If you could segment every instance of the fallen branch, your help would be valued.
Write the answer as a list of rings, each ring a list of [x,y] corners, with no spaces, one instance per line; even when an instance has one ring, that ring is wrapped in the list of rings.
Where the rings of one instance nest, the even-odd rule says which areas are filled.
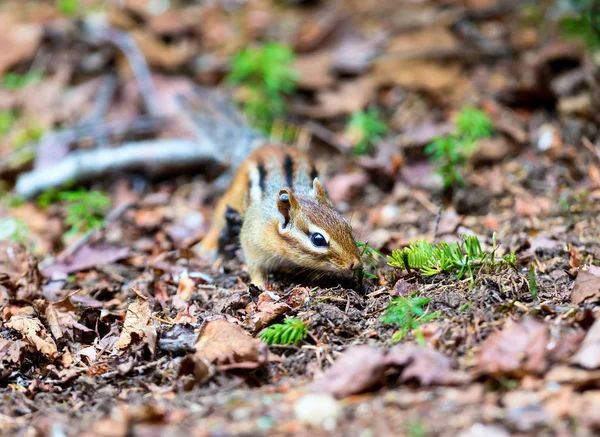
[[[213,145],[207,145],[208,138],[201,142],[187,139],[162,139],[156,140],[126,143],[117,148],[106,148],[91,150],[74,151],[56,165],[32,171],[19,176],[15,189],[17,193],[25,198],[32,198],[37,194],[51,188],[58,188],[68,183],[80,183],[96,179],[100,179],[111,173],[130,171],[138,171],[150,176],[163,174],[208,163],[220,163],[225,156],[217,156],[209,151],[216,149]]]

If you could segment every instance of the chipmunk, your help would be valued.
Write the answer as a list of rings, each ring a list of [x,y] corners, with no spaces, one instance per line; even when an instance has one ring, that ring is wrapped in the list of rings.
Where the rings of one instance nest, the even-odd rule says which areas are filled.
[[[228,190],[217,204],[210,229],[200,245],[200,253],[215,255],[217,251],[219,236],[225,225],[225,213],[228,206],[238,211],[242,217],[240,240],[252,283],[258,286],[265,286],[269,272],[302,268],[345,275],[350,274],[362,266],[361,258],[349,223],[330,203],[319,180],[316,168],[308,156],[296,148],[285,146],[267,145],[254,150],[239,168]]]

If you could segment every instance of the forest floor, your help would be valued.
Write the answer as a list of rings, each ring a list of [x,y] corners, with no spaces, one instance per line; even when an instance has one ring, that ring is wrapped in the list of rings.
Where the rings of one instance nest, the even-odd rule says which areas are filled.
[[[600,185],[600,79],[596,60],[580,42],[563,39],[547,8],[497,0],[340,2],[298,1],[179,2],[166,11],[151,12],[160,2],[126,0],[107,5],[85,2],[2,2],[0,47],[12,47],[0,56],[0,433],[15,436],[106,436],[273,435],[426,436],[591,435],[600,432]],[[297,90],[287,98],[286,123],[297,128],[291,141],[319,161],[330,198],[352,224],[358,241],[369,243],[365,259],[367,275],[344,282],[278,277],[266,292],[251,285],[240,250],[211,264],[193,251],[208,229],[214,202],[224,192],[217,175],[235,164],[238,137],[228,137],[227,157],[208,154],[191,171],[181,171],[176,162],[160,163],[160,172],[149,163],[120,172],[77,174],[75,188],[51,185],[60,161],[80,153],[134,145],[142,148],[172,140],[201,141],[192,109],[207,103],[195,86],[226,90],[231,56],[251,42],[277,41],[293,48]],[[385,256],[416,241],[461,242],[463,234],[477,236],[488,258],[468,272],[447,271],[428,276],[418,269],[391,268]],[[455,164],[466,180],[446,188],[424,147],[440,138],[450,138],[463,108],[480,108],[494,126],[464,163]],[[377,108],[387,130],[374,133],[369,153],[353,154],[354,137],[347,121],[365,108]],[[268,346],[258,338],[264,328],[287,318],[300,319],[309,330],[306,339],[296,344]],[[35,188],[28,192],[23,180],[36,174]],[[384,316],[407,310],[394,325]],[[192,111],[181,106],[180,93],[188,98]],[[274,126],[271,142],[286,134]]]

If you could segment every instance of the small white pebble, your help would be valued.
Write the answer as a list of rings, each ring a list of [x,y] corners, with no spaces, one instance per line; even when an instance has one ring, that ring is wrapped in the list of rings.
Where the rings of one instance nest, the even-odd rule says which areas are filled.
[[[329,394],[323,393],[312,393],[304,396],[296,401],[294,408],[294,412],[297,419],[303,422],[316,426],[320,426],[328,430],[336,429],[337,421],[341,414],[342,409],[339,403],[334,397]]]

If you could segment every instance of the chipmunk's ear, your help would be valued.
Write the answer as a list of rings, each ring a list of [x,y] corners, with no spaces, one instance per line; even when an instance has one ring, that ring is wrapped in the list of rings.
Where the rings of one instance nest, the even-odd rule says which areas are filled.
[[[279,190],[277,201],[277,206],[280,213],[282,214],[283,218],[282,226],[283,228],[287,227],[296,212],[299,210],[300,206],[298,201],[295,197],[290,191],[286,189]]]
[[[325,190],[324,188],[318,179],[319,178],[314,178],[313,183],[313,189],[314,195],[319,202],[320,203],[324,203],[329,204],[329,202],[326,196]]]

